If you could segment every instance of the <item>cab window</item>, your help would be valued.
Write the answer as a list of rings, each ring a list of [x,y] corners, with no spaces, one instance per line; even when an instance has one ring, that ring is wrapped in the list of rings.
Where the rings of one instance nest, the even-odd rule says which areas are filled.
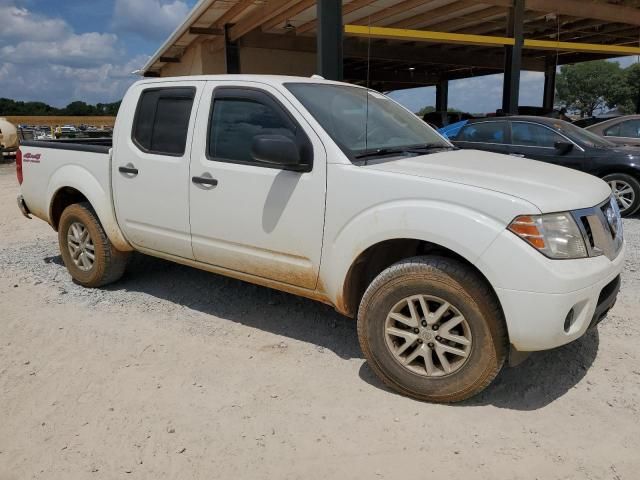
[[[567,142],[564,138],[547,127],[531,123],[519,122],[512,122],[512,144],[522,146],[554,148],[556,142]]]
[[[605,130],[604,133],[605,136],[611,136],[631,138],[640,138],[640,119],[634,119],[621,122]]]
[[[276,100],[265,92],[253,89],[231,88],[218,88],[214,93],[210,117],[207,147],[207,157],[212,160],[234,163],[252,164],[266,167],[270,166],[255,160],[251,152],[253,142],[256,136],[265,135],[280,135],[290,138],[300,147],[304,162],[311,156],[311,145],[306,135],[299,126]]]
[[[148,89],[143,91],[140,97],[133,125],[132,137],[135,144],[144,152],[172,156],[182,156],[185,151],[188,129],[196,88],[188,87],[168,88]]]
[[[507,123],[499,120],[494,122],[490,122],[472,123],[465,126],[454,139],[457,141],[484,143],[504,144],[507,143]]]

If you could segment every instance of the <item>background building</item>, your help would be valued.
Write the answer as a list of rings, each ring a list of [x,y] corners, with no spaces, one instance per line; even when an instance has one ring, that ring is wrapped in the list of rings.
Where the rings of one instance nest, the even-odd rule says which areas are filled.
[[[317,73],[327,78],[344,80],[382,90],[390,90],[436,85],[436,110],[446,110],[448,103],[448,80],[504,72],[503,110],[516,113],[521,69],[545,72],[544,106],[550,109],[553,105],[556,69],[558,65],[629,55],[640,55],[640,2],[635,0],[462,0],[268,0],[200,0],[186,18],[143,68],[144,76],[165,76],[230,73],[286,74],[307,76]]]

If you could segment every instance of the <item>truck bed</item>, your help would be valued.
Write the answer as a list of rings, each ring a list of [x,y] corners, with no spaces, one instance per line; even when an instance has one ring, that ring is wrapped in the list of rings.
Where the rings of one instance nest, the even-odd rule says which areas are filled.
[[[49,203],[60,188],[73,189],[83,193],[96,208],[108,211],[102,213],[105,219],[114,216],[111,207],[110,154],[112,139],[107,139],[84,139],[24,142],[19,146],[22,153],[22,167],[24,178],[21,188],[26,204],[31,212],[36,216],[50,222],[51,205]]]

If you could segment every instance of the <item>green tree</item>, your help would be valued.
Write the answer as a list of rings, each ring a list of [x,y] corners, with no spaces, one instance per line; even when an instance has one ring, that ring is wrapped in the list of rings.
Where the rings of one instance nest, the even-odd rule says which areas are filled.
[[[435,112],[435,107],[433,106],[423,106],[418,112],[414,112],[420,117],[423,117],[425,114]]]
[[[624,74],[627,88],[625,98],[621,99],[618,104],[618,109],[624,114],[640,113],[640,64],[635,63],[625,69]]]
[[[95,114],[95,107],[89,105],[84,102],[80,101],[74,101],[66,106],[64,109],[64,113],[67,115],[76,116],[82,116]]]
[[[557,81],[558,100],[569,109],[576,110],[583,116],[592,116],[595,110],[606,108],[613,108],[619,103],[629,98],[629,89],[624,72],[618,63],[602,60],[562,66]]]

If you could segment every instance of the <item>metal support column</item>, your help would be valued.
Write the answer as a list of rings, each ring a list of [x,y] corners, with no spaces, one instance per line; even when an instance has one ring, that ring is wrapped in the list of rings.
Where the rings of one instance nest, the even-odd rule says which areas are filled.
[[[237,74],[241,73],[240,69],[239,48],[236,42],[232,42],[229,37],[229,28],[233,26],[231,24],[227,24],[224,29],[225,51],[226,74]]]
[[[436,85],[436,105],[435,107],[437,112],[441,112],[441,121],[443,126],[448,124],[447,123],[448,99],[448,79],[440,79]]]
[[[524,20],[525,0],[513,0],[512,6],[509,13],[508,20],[507,36],[515,39],[515,45],[505,47],[505,62],[503,92],[503,112],[510,113],[516,114],[518,110],[520,79],[520,74],[522,62],[522,48],[524,43],[523,26]]]
[[[317,66],[319,75],[331,80],[343,80],[343,35],[342,4],[342,0],[317,0]]]
[[[556,72],[556,60],[555,56],[547,56],[545,60],[545,78],[544,83],[543,106],[545,109],[552,110],[554,106],[555,96]]]

